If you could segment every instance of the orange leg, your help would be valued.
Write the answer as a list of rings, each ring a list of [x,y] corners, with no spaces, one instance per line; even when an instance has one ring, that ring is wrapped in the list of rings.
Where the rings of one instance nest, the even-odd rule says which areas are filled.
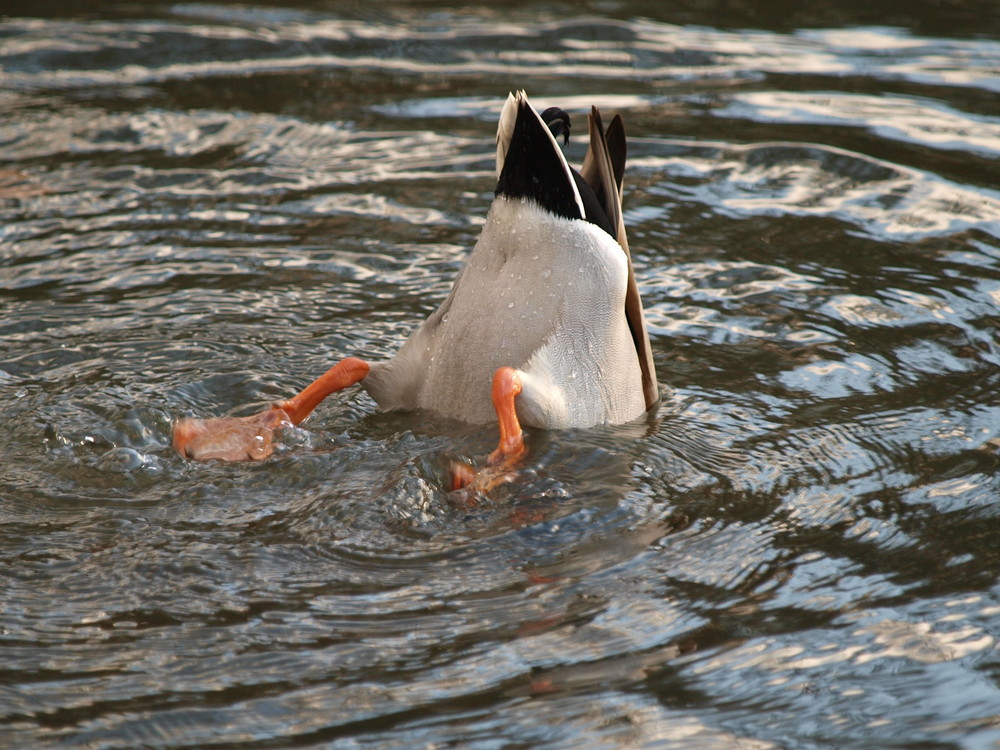
[[[283,410],[294,425],[301,424],[326,397],[333,393],[355,384],[367,376],[370,366],[361,359],[350,357],[338,363],[292,398],[275,404],[272,408]]]
[[[492,399],[499,423],[500,439],[498,446],[489,456],[488,464],[492,466],[514,461],[526,451],[522,432],[515,408],[515,400],[522,390],[521,379],[512,367],[501,367],[494,374],[492,389]]]
[[[238,418],[182,419],[175,423],[173,431],[173,446],[182,456],[198,460],[214,459],[232,461],[265,459],[273,452],[273,437],[276,430],[303,422],[322,400],[332,393],[359,382],[369,373],[369,365],[358,358],[347,358],[336,365],[294,397],[274,404],[269,410],[250,416]]]
[[[491,394],[494,407],[497,414],[500,432],[500,438],[497,448],[487,457],[487,466],[477,472],[473,467],[463,463],[453,463],[452,468],[452,491],[473,485],[477,489],[485,492],[500,484],[511,481],[515,464],[526,452],[521,426],[516,413],[515,400],[522,390],[521,378],[512,367],[501,367],[494,374]]]

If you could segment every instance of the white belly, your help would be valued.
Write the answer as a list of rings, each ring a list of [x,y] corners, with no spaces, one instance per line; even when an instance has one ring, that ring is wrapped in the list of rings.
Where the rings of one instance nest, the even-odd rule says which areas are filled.
[[[645,409],[639,363],[623,310],[628,268],[623,251],[607,233],[586,221],[559,218],[527,200],[496,198],[481,235],[449,297],[404,344],[392,361],[375,364],[363,384],[383,409],[424,409],[468,422],[483,423],[495,420],[490,394],[493,371],[509,365],[526,373],[524,391],[517,401],[518,416],[527,424],[548,428],[586,427],[605,422],[623,422],[641,415]]]

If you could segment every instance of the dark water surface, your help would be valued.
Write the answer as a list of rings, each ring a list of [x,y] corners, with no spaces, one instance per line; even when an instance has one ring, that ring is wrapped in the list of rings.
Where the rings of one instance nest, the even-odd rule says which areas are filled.
[[[823,4],[515,3],[506,8],[409,3],[301,3],[294,4],[146,3],[6,3],[0,32],[0,746],[21,748],[342,747],[987,748],[1000,746],[1000,17],[993,3]],[[262,465],[186,464],[169,449],[171,419],[237,412],[291,394],[344,355],[385,358],[442,299],[476,237],[491,197],[496,115],[510,88],[575,115],[571,160],[581,159],[586,107],[622,112],[631,138],[625,214],[662,383],[674,387],[649,421],[587,431],[534,433],[524,475],[474,508],[458,507],[446,491],[446,461],[484,456],[497,431],[414,415],[384,415],[357,389],[333,396]]]

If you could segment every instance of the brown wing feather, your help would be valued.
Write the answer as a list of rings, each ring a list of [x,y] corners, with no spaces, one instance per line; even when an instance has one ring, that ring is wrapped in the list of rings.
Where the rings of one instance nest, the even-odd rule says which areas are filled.
[[[612,226],[617,228],[617,240],[627,257],[628,277],[625,305],[626,316],[637,352],[641,370],[644,396],[647,409],[653,406],[659,398],[658,387],[649,338],[628,244],[622,210],[622,186],[626,153],[625,133],[622,118],[617,114],[605,133],[599,111],[593,106],[589,121],[590,144],[581,171],[583,177],[602,203]]]

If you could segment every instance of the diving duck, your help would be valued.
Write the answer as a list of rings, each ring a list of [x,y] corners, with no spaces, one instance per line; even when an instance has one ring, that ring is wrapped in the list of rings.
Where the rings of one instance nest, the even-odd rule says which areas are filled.
[[[647,329],[627,243],[621,203],[626,144],[622,118],[616,115],[605,131],[596,106],[589,115],[589,148],[580,171],[570,168],[557,139],[569,140],[569,116],[555,107],[539,114],[522,91],[509,95],[500,115],[497,138],[495,197],[478,240],[446,300],[411,335],[390,360],[370,364],[353,356],[340,362],[296,396],[250,418],[180,419],[174,426],[173,447],[188,459],[265,459],[271,452],[274,433],[284,426],[299,424],[329,394],[359,382],[383,410],[425,410],[470,423],[499,422],[500,440],[483,470],[497,476],[513,466],[526,450],[521,424],[550,429],[589,427],[604,423],[622,423],[639,417],[659,399]],[[477,480],[471,467],[453,468],[453,487],[458,488]]]

